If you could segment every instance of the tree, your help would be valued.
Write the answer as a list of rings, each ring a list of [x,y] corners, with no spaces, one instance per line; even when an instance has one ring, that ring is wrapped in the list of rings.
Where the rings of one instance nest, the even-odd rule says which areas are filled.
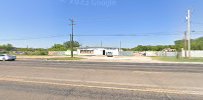
[[[66,46],[59,44],[53,44],[55,45],[48,49],[51,51],[66,51],[68,49],[64,47]]]
[[[14,48],[11,44],[7,44],[5,45],[0,45],[0,49],[2,49],[6,51],[10,51],[14,49]]]
[[[71,41],[67,41],[67,42],[62,43],[64,44],[53,44],[55,45],[50,48],[49,47],[49,51],[64,51],[72,49],[71,48]],[[80,46],[79,42],[75,41],[73,43],[73,47],[75,51],[76,47],[79,47]]]
[[[71,41],[66,41],[68,42],[64,42],[63,44],[65,47],[66,48],[71,48]],[[80,47],[80,46],[79,42],[75,41],[73,41],[73,47]]]
[[[175,46],[177,51],[180,51],[182,47],[183,49],[184,47],[184,41],[182,40],[179,40],[175,41]]]
[[[132,49],[135,51],[162,51],[163,49],[168,48],[175,49],[175,46],[173,45],[164,45],[150,46],[145,46],[139,45],[136,47]]]
[[[203,37],[201,37],[196,39],[195,39],[191,41],[191,46],[192,50],[203,50]]]
[[[203,37],[199,37],[201,38],[193,39],[191,41],[191,50],[203,50]],[[182,40],[177,40],[176,42],[175,40],[175,45],[177,50],[179,50],[184,47],[184,41]]]

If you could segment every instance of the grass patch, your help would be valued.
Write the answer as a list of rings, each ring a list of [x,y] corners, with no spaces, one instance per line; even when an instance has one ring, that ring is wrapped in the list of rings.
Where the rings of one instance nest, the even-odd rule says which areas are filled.
[[[46,57],[50,55],[20,55],[12,54],[10,55],[21,56],[46,56]]]
[[[67,61],[76,60],[80,60],[85,58],[72,57],[74,58],[68,57],[64,57],[62,58],[49,58],[46,60],[62,60]]]
[[[181,58],[177,59],[176,57],[152,57],[153,60],[156,60],[170,62],[203,62],[203,58],[189,58],[191,59],[187,58]]]

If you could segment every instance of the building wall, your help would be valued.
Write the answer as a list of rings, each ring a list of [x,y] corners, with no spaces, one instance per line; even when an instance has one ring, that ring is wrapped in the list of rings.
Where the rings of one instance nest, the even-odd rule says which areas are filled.
[[[94,50],[94,55],[103,55],[103,50],[105,49],[99,48],[98,48]]]
[[[119,51],[119,56],[134,56],[134,52],[132,51]]]
[[[113,55],[118,56],[119,54],[119,49],[114,49],[116,50],[106,50],[106,52],[112,52]]]
[[[71,55],[71,51],[69,50],[65,52],[65,55]],[[77,51],[73,51],[74,56],[75,55],[78,55],[78,52]]]
[[[94,55],[94,50],[93,49],[77,49],[78,56],[79,55]],[[83,50],[87,50],[92,51],[93,50],[93,53],[84,53],[80,51]]]
[[[203,57],[203,50],[191,50],[191,57]],[[182,57],[185,57],[185,51],[188,56],[189,52],[184,50],[183,50],[182,51]]]
[[[48,54],[50,56],[64,56],[66,51],[49,51]]]
[[[79,55],[103,55],[103,51],[105,50],[105,54],[108,52],[112,52],[113,55],[119,55],[119,49],[113,49],[99,48],[89,48],[87,49],[78,49],[77,51]],[[88,53],[84,54],[86,53],[81,53],[81,50],[87,50],[92,51],[93,49],[93,53],[91,54]]]
[[[66,56],[71,55],[71,51],[49,51],[48,54],[50,56]],[[73,52],[75,56],[76,55],[79,53],[76,51]]]
[[[153,57],[154,56],[158,56],[156,51],[146,51],[145,54],[145,56]]]
[[[147,51],[146,50],[145,55],[149,57],[151,57],[155,56],[153,57],[157,56],[161,56],[174,57],[177,55],[177,52],[172,52],[158,51]]]

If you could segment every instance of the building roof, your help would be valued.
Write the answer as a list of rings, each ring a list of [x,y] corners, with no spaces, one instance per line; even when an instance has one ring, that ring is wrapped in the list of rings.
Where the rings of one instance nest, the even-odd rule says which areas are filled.
[[[119,49],[115,47],[80,47],[77,49],[96,49],[100,48],[105,49]]]

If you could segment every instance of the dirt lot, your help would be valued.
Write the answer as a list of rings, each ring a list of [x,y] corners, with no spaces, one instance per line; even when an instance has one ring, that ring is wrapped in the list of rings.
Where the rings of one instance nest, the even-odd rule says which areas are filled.
[[[107,62],[105,61],[110,62],[155,62],[155,60],[153,60],[149,57],[135,56],[117,56],[113,57],[99,56],[93,56],[87,57],[89,56],[85,56],[83,57],[87,59],[84,60],[90,61],[94,61]]]
[[[99,62],[138,62],[143,63],[158,62],[156,61],[151,59],[151,57],[134,56],[116,56],[112,57],[100,56],[77,56],[75,57],[83,58],[85,58],[79,61],[84,61]],[[17,56],[18,59],[28,60],[35,59],[41,59],[45,60],[49,58],[63,58],[68,56]]]

